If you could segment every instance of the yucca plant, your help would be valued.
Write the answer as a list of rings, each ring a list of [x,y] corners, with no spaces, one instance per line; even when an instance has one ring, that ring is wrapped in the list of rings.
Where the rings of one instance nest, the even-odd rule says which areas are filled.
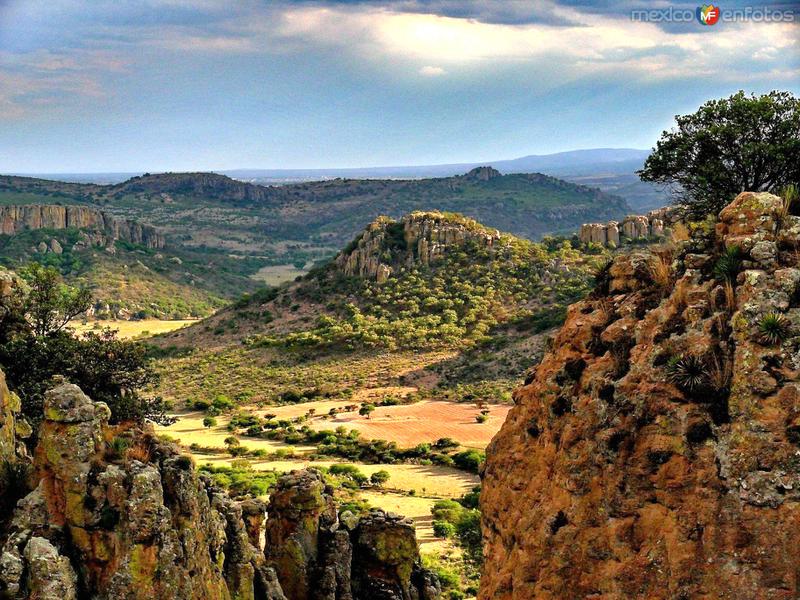
[[[678,388],[687,393],[694,393],[708,386],[709,380],[709,371],[704,361],[700,358],[694,355],[685,355],[672,358],[667,364],[666,371],[670,381],[675,384]]]
[[[762,344],[771,346],[779,344],[791,335],[791,324],[788,318],[779,313],[771,312],[762,316],[758,324],[759,340]]]
[[[723,254],[718,258],[714,266],[714,277],[721,281],[734,281],[741,269],[743,257],[742,252],[739,246],[734,245],[727,248]]]

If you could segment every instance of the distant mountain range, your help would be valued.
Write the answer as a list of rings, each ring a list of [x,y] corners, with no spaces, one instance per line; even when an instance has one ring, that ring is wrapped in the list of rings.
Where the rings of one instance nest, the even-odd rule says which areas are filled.
[[[237,169],[214,171],[236,179],[262,185],[286,184],[339,178],[358,179],[411,179],[451,177],[468,171],[482,165],[491,165],[504,174],[517,173],[542,173],[573,182],[597,188],[605,192],[618,195],[625,199],[631,207],[638,211],[659,207],[669,202],[666,194],[655,186],[640,181],[635,174],[649,154],[650,150],[623,148],[595,148],[540,155],[530,155],[514,159],[464,163],[352,168],[299,169]],[[115,184],[141,174],[129,173],[35,174],[41,178],[80,183]]]

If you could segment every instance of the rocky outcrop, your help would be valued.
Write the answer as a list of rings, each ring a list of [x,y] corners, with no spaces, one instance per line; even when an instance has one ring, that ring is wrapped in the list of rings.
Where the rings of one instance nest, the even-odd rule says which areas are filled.
[[[782,213],[782,200],[769,194],[743,193],[721,213],[716,230],[696,236],[673,254],[667,247],[618,256],[591,297],[570,307],[565,323],[530,381],[514,393],[516,405],[488,449],[481,502],[486,559],[479,596],[481,600],[548,598],[666,599],[683,598],[787,599],[800,597],[800,448],[800,356],[797,352],[800,328],[800,218]]]
[[[670,226],[676,221],[676,213],[671,207],[665,207],[649,212],[645,215],[631,215],[626,217],[621,221],[610,221],[606,223],[586,223],[581,226],[578,236],[580,241],[584,243],[592,243],[608,247],[617,247],[622,243],[628,241],[652,238],[661,238],[667,234]]]
[[[108,426],[110,412],[106,404],[92,401],[75,385],[63,383],[47,392],[34,460],[38,486],[18,502],[12,515],[0,514],[0,596],[21,599],[48,598],[130,599],[313,600],[429,600],[438,597],[436,578],[420,568],[413,526],[401,518],[375,513],[361,519],[339,518],[333,501],[318,472],[298,472],[282,478],[272,498],[266,527],[266,551],[262,550],[260,540],[266,505],[258,500],[235,501],[194,469],[191,459],[154,436],[151,431]],[[5,458],[16,453],[13,410],[6,387],[0,385],[1,402],[0,450]]]
[[[32,434],[31,428],[27,421],[20,415],[21,405],[19,397],[8,390],[4,374],[0,371],[0,509],[7,508],[6,501],[12,498],[15,492],[13,488],[22,484],[19,478],[27,478],[28,466],[30,462],[24,441]]]
[[[115,239],[143,245],[149,248],[163,248],[166,242],[165,237],[155,228],[135,221],[117,218],[105,211],[86,206],[34,205],[0,206],[0,234],[11,235],[27,230],[49,229],[60,230],[71,228],[86,230],[92,233],[91,242],[96,245],[110,245]],[[52,240],[50,244],[43,247],[40,251],[60,254],[62,249],[57,240]]]
[[[337,256],[335,263],[345,275],[376,279],[379,283],[384,281],[396,270],[417,265],[430,265],[452,249],[460,247],[469,242],[477,244],[480,248],[493,248],[501,239],[499,231],[486,228],[471,219],[438,212],[412,212],[398,222],[383,216],[371,224],[352,245]]]
[[[229,202],[256,203],[270,202],[278,195],[273,188],[257,185],[235,180],[220,174],[204,172],[192,173],[170,173],[148,174],[132,178],[123,183],[112,187],[117,193],[177,194],[219,199]]]
[[[265,554],[268,564],[276,570],[280,582],[289,600],[432,600],[439,597],[439,585],[434,575],[421,567],[413,523],[397,515],[376,510],[360,518],[348,513],[338,516],[330,488],[326,487],[320,475],[313,471],[301,471],[284,476],[271,495],[265,531]]]

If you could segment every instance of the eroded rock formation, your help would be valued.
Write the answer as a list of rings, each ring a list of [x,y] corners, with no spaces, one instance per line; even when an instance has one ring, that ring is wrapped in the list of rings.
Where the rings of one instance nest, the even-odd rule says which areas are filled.
[[[532,381],[515,391],[515,407],[488,449],[481,501],[486,562],[479,596],[480,600],[680,598],[787,599],[800,597],[800,403],[798,336],[800,329],[800,218],[784,214],[781,200],[769,194],[743,193],[720,214],[720,222],[705,240],[690,240],[672,256],[667,248],[618,256],[593,296],[570,307],[566,322],[539,366]]]
[[[398,221],[383,217],[372,223],[354,243],[353,247],[346,249],[336,257],[336,264],[347,276],[357,276],[384,281],[397,269],[418,264],[427,265],[435,261],[451,249],[472,241],[482,247],[493,247],[500,239],[500,231],[487,229],[472,220],[436,212],[413,212]]]
[[[91,241],[96,244],[107,245],[116,240],[122,240],[152,248],[163,248],[166,242],[164,236],[154,227],[130,220],[117,218],[105,211],[87,206],[34,205],[0,206],[0,234],[11,235],[27,230],[48,229],[61,230],[69,228],[85,229],[95,234]],[[60,253],[60,245],[56,247],[45,247],[39,251]]]
[[[621,221],[610,221],[606,223],[586,223],[581,226],[578,236],[580,241],[584,243],[593,243],[603,246],[616,247],[626,240],[637,240],[664,236],[676,219],[675,212],[669,206],[649,212],[645,215],[631,215],[626,217]]]
[[[270,517],[266,522],[266,553],[259,547],[266,505],[258,500],[235,501],[194,468],[191,460],[148,431],[108,425],[109,409],[104,403],[93,402],[75,385],[63,383],[47,392],[34,460],[36,488],[19,501],[13,513],[0,515],[0,596],[30,600],[48,597],[69,600],[80,598],[146,600],[172,599],[255,600],[431,600],[437,597],[438,585],[433,576],[421,569],[413,526],[401,518],[375,513],[362,519],[338,518],[335,505],[317,472],[296,472],[281,479],[270,506]],[[26,460],[16,429],[18,405],[0,380],[0,459]]]
[[[439,597],[439,585],[434,576],[420,566],[418,547],[412,522],[394,514],[375,510],[360,518],[348,513],[338,517],[331,489],[327,489],[321,477],[315,471],[299,471],[283,477],[271,496],[265,530],[265,553],[268,564],[275,569],[282,587],[290,600],[432,600]]]

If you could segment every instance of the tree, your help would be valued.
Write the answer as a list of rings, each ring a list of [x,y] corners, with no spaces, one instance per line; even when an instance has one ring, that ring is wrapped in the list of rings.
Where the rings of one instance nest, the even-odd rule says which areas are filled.
[[[364,403],[359,410],[359,416],[366,416],[370,420],[371,413],[375,411],[375,404]]]
[[[638,174],[642,180],[663,184],[671,188],[677,204],[689,217],[701,219],[710,214],[716,214],[742,191],[779,191],[787,185],[800,183],[800,103],[791,93],[774,91],[760,96],[748,96],[741,91],[728,98],[706,102],[695,114],[676,116],[677,128],[663,133],[655,148]]]
[[[87,333],[78,339],[67,328],[68,321],[92,304],[84,292],[66,286],[56,271],[36,265],[22,271],[26,286],[17,286],[10,298],[3,298],[0,314],[4,315],[0,323],[0,365],[6,374],[10,387],[21,397],[23,413],[35,426],[42,418],[44,392],[54,385],[54,376],[61,376],[78,385],[92,400],[105,402],[111,410],[111,422],[152,420],[162,424],[172,423],[176,419],[167,416],[168,404],[160,397],[149,398],[141,396],[139,391],[155,384],[159,378],[147,357],[145,347],[138,343],[117,339],[115,333],[109,330]]]
[[[205,428],[209,428],[214,427],[217,425],[217,419],[212,416],[206,416],[203,420],[203,425]]]
[[[380,487],[384,485],[390,478],[390,473],[385,470],[380,470],[373,473],[370,477],[370,482],[374,485]]]
[[[23,309],[29,320],[36,336],[45,336],[62,331],[72,319],[88,310],[91,305],[92,298],[89,290],[72,288],[64,284],[58,271],[52,267],[45,267],[37,263],[33,263],[19,272],[20,276],[30,287],[23,303]]]

